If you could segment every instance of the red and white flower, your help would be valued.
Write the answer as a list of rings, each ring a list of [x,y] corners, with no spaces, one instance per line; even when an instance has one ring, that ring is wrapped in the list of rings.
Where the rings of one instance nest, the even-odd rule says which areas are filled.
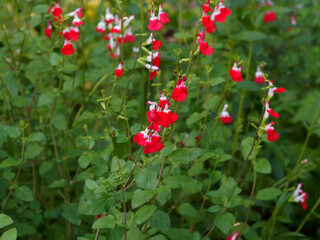
[[[275,141],[279,138],[279,134],[277,133],[276,132],[275,128],[273,127],[274,123],[275,122],[271,122],[267,125],[266,125],[265,129],[267,134],[267,138],[270,142]]]
[[[259,84],[263,84],[265,81],[265,77],[264,79],[263,72],[261,70],[260,66],[257,66],[257,70],[255,74],[254,81],[255,83]]]
[[[243,77],[241,75],[242,66],[238,68],[237,65],[237,61],[236,61],[233,66],[231,70],[230,69],[229,73],[233,81],[237,81],[239,82],[243,81]]]
[[[52,7],[50,11],[51,11],[54,18],[54,21],[58,21],[58,20],[62,19],[61,14],[63,14],[63,12],[60,6],[58,1],[56,1],[55,5]]]
[[[270,115],[276,118],[279,118],[279,114],[273,111],[274,110],[269,107],[269,102],[265,104],[265,110],[264,117],[266,120],[269,116]]]
[[[228,106],[228,104],[225,104],[223,109],[221,113],[220,114],[220,120],[225,124],[230,124],[232,120],[232,118],[226,110],[227,110]]]
[[[44,31],[47,37],[50,38],[51,38],[52,30],[52,23],[49,19],[47,26],[47,27]]]
[[[205,35],[205,31],[204,29],[201,33],[197,34],[198,37],[196,43],[200,42],[199,47],[200,52],[204,55],[211,55],[213,52],[213,48],[209,46],[207,42],[204,41]]]
[[[102,34],[105,33],[106,29],[106,26],[105,19],[102,17],[96,28],[96,31],[102,33]]]
[[[77,41],[79,38],[79,29],[76,25],[76,27],[72,26],[70,28],[69,34],[69,38],[73,41]]]
[[[173,100],[178,102],[182,102],[186,99],[187,95],[187,88],[185,84],[187,77],[185,77],[181,80],[180,78],[178,81],[174,89],[173,90],[172,95],[171,95]]]
[[[117,77],[121,77],[123,74],[123,69],[122,71],[123,66],[123,62],[121,62],[118,66],[116,70],[115,69],[115,74]]]
[[[113,22],[114,20],[114,15],[110,13],[110,9],[108,8],[106,8],[105,21],[108,25],[109,24]]]
[[[238,231],[235,233],[230,235],[226,240],[237,240],[238,237],[240,233],[240,231]]]
[[[148,29],[151,31],[158,31],[163,27],[163,23],[159,21],[158,17],[156,17],[154,12],[152,8],[151,12],[151,16],[149,20]]]
[[[274,96],[274,92],[281,93],[285,92],[285,88],[281,87],[278,88],[274,87],[273,86],[273,80],[270,80],[269,83],[269,87],[270,87],[268,91],[268,95],[270,98]]]
[[[232,11],[224,6],[223,1],[220,1],[219,6],[216,6],[214,11],[212,15],[211,16],[211,20],[218,22],[219,22],[223,23],[226,19],[226,17],[231,15]]]
[[[301,189],[303,185],[302,183],[299,183],[296,189],[293,194],[294,200],[296,202],[300,202],[303,209],[304,210],[308,209],[307,208],[307,201],[306,203],[308,196],[308,194],[302,190]]]
[[[124,20],[123,24],[124,28],[128,27],[131,21],[135,19],[135,15],[131,15],[130,17],[123,17],[123,22]]]
[[[74,49],[72,44],[70,40],[65,40],[63,47],[61,50],[61,53],[64,55],[70,55],[74,53],[75,49]]]
[[[164,24],[168,23],[169,21],[170,23],[170,19],[168,18],[168,14],[162,11],[163,5],[164,4],[160,4],[159,7],[158,13],[158,17],[159,21],[163,23]]]
[[[276,13],[272,11],[266,11],[264,17],[264,22],[267,23],[272,21],[276,21],[277,19]],[[266,6],[273,6],[274,4],[271,0],[267,0]]]

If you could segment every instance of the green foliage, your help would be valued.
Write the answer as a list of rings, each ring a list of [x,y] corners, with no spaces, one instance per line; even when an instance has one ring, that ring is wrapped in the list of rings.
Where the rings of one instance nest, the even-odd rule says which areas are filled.
[[[17,1],[1,0],[0,62],[0,240],[22,239],[133,240],[175,240],[226,239],[233,233],[241,230],[241,239],[249,240],[266,239],[284,240],[300,239],[315,240],[320,239],[318,228],[319,213],[320,155],[319,143],[320,131],[320,59],[319,4],[315,1],[276,1],[274,6],[257,6],[259,1],[224,1],[225,6],[233,11],[224,23],[214,21],[217,29],[214,33],[207,33],[204,39],[214,51],[211,56],[204,56],[200,51],[196,33],[203,31],[201,6],[206,1],[160,1],[170,20],[153,37],[162,42],[160,71],[149,81],[150,71],[144,67],[149,51],[156,52],[147,41],[151,32],[147,29],[151,8],[158,15],[159,1],[99,1],[60,1],[63,21],[54,21],[48,5],[52,7],[55,1]],[[179,115],[176,122],[158,133],[164,146],[163,150],[146,154],[145,149],[133,141],[134,136],[149,127],[147,113],[150,106],[147,101],[158,102],[162,90],[171,105],[170,110]],[[116,40],[116,48],[110,52],[106,46],[111,43],[102,39],[110,30],[103,35],[94,30],[107,7],[120,18],[132,15],[136,18],[130,23],[136,42],[122,45]],[[79,40],[71,42],[76,52],[68,56],[60,53],[65,40],[59,33],[72,24],[72,17],[67,14],[84,6],[83,26],[79,26]],[[266,96],[271,78],[275,87],[286,87],[286,93],[274,93],[269,106],[281,117],[264,119]],[[179,103],[173,100],[172,92],[179,78],[186,77],[187,99]],[[294,198],[293,193],[299,182],[303,183],[302,190],[308,194],[306,212]],[[279,137],[276,142],[269,142],[264,127],[272,121]],[[229,72],[236,60],[244,81],[232,81]],[[266,85],[253,82],[258,65],[267,80]],[[224,104],[233,120],[227,125],[219,120]],[[278,20],[264,23],[265,11],[275,12]],[[47,39],[44,32],[49,20],[53,22],[52,37]],[[115,77],[115,69],[124,61],[122,77]],[[119,45],[120,57],[112,58],[109,53],[114,53]],[[210,7],[214,8],[220,1],[210,1]],[[139,48],[139,54],[132,49]]]

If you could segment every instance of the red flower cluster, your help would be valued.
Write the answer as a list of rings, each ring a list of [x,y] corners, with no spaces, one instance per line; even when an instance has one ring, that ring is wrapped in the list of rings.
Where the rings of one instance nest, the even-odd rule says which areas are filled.
[[[149,20],[148,29],[151,31],[159,31],[163,26],[163,24],[165,24],[170,21],[168,17],[168,14],[162,11],[162,4],[160,4],[158,13],[158,17],[156,17],[154,12],[152,8],[151,12],[151,16]]]
[[[185,77],[181,80],[180,78],[178,81],[174,89],[173,90],[172,95],[171,95],[173,100],[178,102],[182,102],[186,99],[187,95],[187,88],[185,84],[187,77]]]
[[[79,31],[78,26],[82,25],[83,23],[82,19],[83,17],[83,8],[77,8],[76,10],[70,13],[68,13],[68,16],[73,17],[72,25],[71,27],[67,26],[63,31],[58,34],[62,35],[65,40],[63,47],[60,52],[64,55],[70,55],[74,53],[75,49],[74,49],[71,41],[77,41],[79,38]],[[60,24],[62,24],[64,20],[61,16],[63,13],[60,6],[58,1],[56,1],[56,4],[51,8],[49,5],[48,13],[51,12],[53,16],[53,20],[55,21],[59,21]],[[44,31],[47,37],[51,39],[52,29],[52,24],[50,20],[49,19],[47,26],[47,27]]]
[[[264,17],[264,22],[267,23],[274,21],[278,20],[277,19],[276,13],[272,11],[266,11]],[[267,0],[266,6],[273,6],[274,4],[271,0]]]
[[[210,2],[211,1],[207,0],[206,4],[202,6],[203,12],[202,23],[208,33],[212,33],[213,32],[217,29],[214,21],[219,22],[223,22],[225,21],[227,16],[231,15],[232,11],[224,6],[223,1],[220,1],[219,6],[216,6],[214,11],[209,7]],[[208,12],[214,12],[210,15],[208,15]]]
[[[50,5],[47,11],[47,13],[51,12],[54,18],[53,19],[54,21],[58,21],[62,19],[61,14],[63,14],[63,12],[60,6],[58,1],[57,0],[55,4],[51,9]]]
[[[204,55],[211,55],[213,52],[213,48],[209,46],[209,44],[208,43],[204,41],[205,35],[205,30],[204,30],[199,34],[197,34],[198,38],[197,37],[197,41],[196,43],[200,42],[199,47],[200,52]]]
[[[133,140],[141,146],[145,147],[144,152],[145,154],[152,153],[158,151],[162,149],[164,145],[161,141],[161,137],[157,134],[161,131],[161,127],[167,128],[177,120],[178,115],[174,113],[170,110],[170,103],[165,95],[161,91],[161,96],[158,103],[149,101],[148,104],[150,105],[149,110],[147,113],[148,119],[150,126],[145,129],[146,130],[140,132],[134,136]]]
[[[241,82],[243,81],[243,77],[241,75],[242,65],[239,69],[237,66],[237,61],[236,61],[233,66],[231,70],[230,69],[229,73],[233,81]]]
[[[225,124],[230,124],[232,120],[232,118],[226,110],[228,108],[228,104],[225,104],[225,105],[221,113],[220,114],[220,120]]]
[[[157,73],[160,69],[161,60],[160,57],[161,53],[157,52],[153,52],[153,50],[158,51],[160,46],[162,46],[162,42],[160,40],[156,40],[155,37],[155,32],[153,31],[160,30],[165,23],[170,22],[167,13],[163,12],[162,9],[162,4],[160,4],[158,13],[158,17],[155,17],[155,14],[153,10],[151,10],[151,16],[149,22],[148,29],[153,32],[151,33],[149,38],[147,39],[146,44],[148,45],[152,44],[152,48],[151,52],[149,52],[147,57],[146,59],[148,63],[144,64],[146,68],[150,70],[149,73],[149,79],[150,81],[155,77],[157,76]]]
[[[303,185],[302,183],[299,183],[296,189],[293,194],[294,200],[296,202],[300,202],[303,209],[304,210],[308,209],[307,208],[307,203],[306,201],[308,197],[308,194],[301,189]]]

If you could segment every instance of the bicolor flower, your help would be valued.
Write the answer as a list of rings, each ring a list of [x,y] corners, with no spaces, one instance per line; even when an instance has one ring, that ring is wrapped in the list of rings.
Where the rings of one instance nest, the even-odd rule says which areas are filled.
[[[65,40],[63,48],[61,49],[61,53],[64,55],[70,55],[74,53],[75,49],[74,49],[72,44],[70,40]]]
[[[182,102],[186,99],[187,95],[187,88],[185,84],[187,77],[185,77],[181,80],[180,78],[178,81],[174,89],[173,90],[172,95],[171,95],[173,100],[178,102]]]
[[[268,95],[271,99],[272,96],[273,98],[274,92],[281,93],[285,92],[285,88],[281,87],[280,88],[272,87],[273,85],[273,80],[270,80],[269,83],[269,87],[270,87],[268,91]]]
[[[207,0],[205,5],[203,5],[201,6],[205,14],[206,13],[210,11],[212,11],[214,10],[209,7],[210,1],[211,0]]]
[[[102,17],[96,28],[96,31],[102,33],[102,34],[105,33],[106,29],[106,24],[104,18]]]
[[[125,30],[124,43],[131,42],[131,43],[135,42],[136,38],[133,34],[132,31],[132,27],[130,27]]]
[[[71,28],[70,26],[69,37],[72,41],[77,41],[79,38],[79,29],[76,25],[76,27],[72,26]]]
[[[51,10],[52,14],[54,18],[54,21],[57,21],[61,19],[61,14],[63,14],[63,12],[60,6],[58,1],[56,1],[56,3]]]
[[[115,69],[115,74],[117,77],[121,77],[123,74],[123,69],[122,71],[123,66],[123,62],[121,62],[118,66],[116,70]]]
[[[243,77],[241,75],[242,66],[238,68],[237,65],[237,61],[236,61],[233,66],[231,70],[230,69],[229,73],[233,81],[237,81],[239,82],[243,81]]]
[[[257,70],[255,74],[254,81],[255,83],[259,84],[263,84],[265,81],[265,77],[264,79],[263,73],[260,68],[260,66],[257,66]]]
[[[52,30],[52,23],[49,19],[47,26],[47,27],[44,31],[47,37],[50,38],[51,38]]]
[[[110,13],[110,9],[108,8],[106,8],[105,21],[108,25],[109,24],[113,22],[114,20],[114,15]]]
[[[211,16],[211,20],[218,22],[219,22],[223,23],[226,19],[227,16],[231,15],[232,11],[224,6],[223,1],[220,1],[219,6],[216,6],[214,11],[212,15]]]
[[[131,15],[130,17],[123,17],[123,22],[124,20],[123,24],[124,28],[128,27],[128,26],[133,19],[135,19],[135,15]]]
[[[220,114],[220,120],[225,124],[230,124],[232,120],[232,118],[226,110],[227,110],[228,106],[228,104],[225,104],[225,105],[221,113]]]
[[[170,23],[170,19],[168,18],[168,14],[162,11],[163,6],[161,3],[159,6],[158,17],[159,21],[163,23],[164,24],[168,23],[169,21]]]
[[[209,16],[204,12],[202,19],[202,23],[205,28],[205,31],[209,33],[215,32],[217,28],[215,25],[214,21],[212,19],[211,21],[211,16]]]
[[[276,13],[272,11],[266,11],[264,17],[264,22],[267,23],[272,21],[276,21],[277,19]],[[266,5],[269,6],[273,6],[274,4],[271,0],[267,0],[267,1]]]
[[[145,154],[152,153],[157,151],[161,151],[163,149],[164,145],[161,141],[161,137],[155,132],[153,135],[149,136],[149,137],[146,141],[146,145],[144,151]]]
[[[237,240],[238,237],[240,233],[240,231],[238,231],[235,233],[230,235],[226,240]]]
[[[160,94],[159,105],[158,103],[159,108],[160,108],[164,107],[168,100],[167,98],[161,90]]]
[[[276,118],[279,118],[279,114],[273,111],[274,110],[269,107],[269,102],[265,104],[265,110],[264,117],[266,120],[269,116],[270,115]]]
[[[151,16],[149,20],[148,29],[151,31],[158,31],[162,28],[163,24],[163,23],[159,21],[158,17],[156,17],[154,12],[152,8],[151,10]]]
[[[267,125],[266,125],[265,129],[267,134],[267,138],[270,142],[275,141],[279,138],[279,134],[277,133],[276,132],[275,128],[273,127],[274,123],[275,122],[271,122]]]
[[[306,203],[308,196],[308,194],[302,190],[301,189],[303,185],[302,183],[299,183],[296,189],[293,194],[294,200],[296,202],[300,202],[303,209],[304,210],[308,209],[307,208],[307,201]]]

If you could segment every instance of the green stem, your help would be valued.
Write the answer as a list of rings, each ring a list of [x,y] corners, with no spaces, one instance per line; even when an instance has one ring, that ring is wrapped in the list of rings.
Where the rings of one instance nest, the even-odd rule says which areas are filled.
[[[320,204],[320,196],[317,201],[311,210],[305,217],[297,229],[296,232],[300,232],[303,227],[307,221],[308,221],[310,217]]]
[[[25,128],[21,129],[22,134],[21,141],[22,139],[22,144],[21,157],[20,162],[16,176],[10,188],[10,190],[6,198],[3,206],[2,207],[1,212],[5,212],[4,211],[9,199],[11,196],[13,192],[13,188],[16,184],[21,172],[22,166],[24,161],[25,147],[25,138],[24,129]]]
[[[237,116],[236,123],[235,133],[233,141],[233,155],[237,150],[238,136],[240,129],[241,122],[242,110],[244,99],[246,93],[244,89],[241,93]],[[246,72],[246,81],[248,81],[250,72],[251,60],[252,59],[253,43],[254,42],[250,41],[249,53],[248,58],[248,62]]]

